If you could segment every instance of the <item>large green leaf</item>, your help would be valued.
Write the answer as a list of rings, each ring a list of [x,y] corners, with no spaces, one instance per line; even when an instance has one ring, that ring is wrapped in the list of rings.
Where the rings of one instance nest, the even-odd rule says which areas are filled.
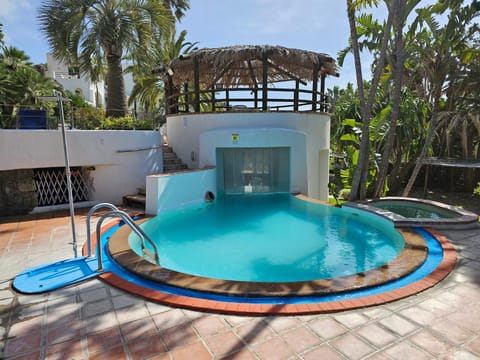
[[[362,124],[358,122],[354,119],[344,119],[342,123],[343,126],[349,126],[353,128],[356,127],[360,127],[361,125]]]
[[[360,142],[359,137],[354,134],[345,134],[340,137],[340,141],[349,141],[353,142],[357,144],[361,143]]]

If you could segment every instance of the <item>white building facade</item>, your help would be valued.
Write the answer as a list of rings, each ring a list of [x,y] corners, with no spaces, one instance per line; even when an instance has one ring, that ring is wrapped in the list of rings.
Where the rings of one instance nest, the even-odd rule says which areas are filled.
[[[92,82],[86,74],[79,73],[77,69],[70,67],[56,59],[51,53],[47,53],[47,76],[53,79],[63,86],[67,90],[78,95],[82,96],[84,100],[93,106],[99,108],[103,108],[105,104],[105,82],[102,80],[98,82]]]

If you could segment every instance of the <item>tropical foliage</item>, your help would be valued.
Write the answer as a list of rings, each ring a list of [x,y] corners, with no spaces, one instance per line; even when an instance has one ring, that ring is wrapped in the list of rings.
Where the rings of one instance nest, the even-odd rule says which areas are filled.
[[[40,96],[51,95],[53,90],[58,88],[57,84],[51,79],[44,76],[41,67],[35,66],[29,61],[29,57],[21,50],[14,47],[4,45],[0,47],[0,128],[16,128],[16,112],[21,108],[28,108],[32,105],[36,105],[41,108],[47,109],[51,107],[48,103],[44,103],[38,99]]]
[[[422,176],[424,160],[431,156],[478,161],[480,157],[480,56],[479,1],[443,0],[427,6],[421,0],[346,0],[350,27],[350,42],[338,55],[339,64],[352,53],[356,64],[357,82],[342,89],[336,88],[329,91],[332,107],[331,121],[332,165],[333,176],[331,189],[340,197],[354,199],[392,194],[408,194]],[[82,129],[138,129],[158,127],[165,113],[164,85],[151,71],[157,66],[196,49],[197,43],[188,41],[186,31],[176,32],[176,21],[182,18],[189,7],[188,0],[43,0],[39,15],[41,26],[57,58],[78,68],[94,82],[105,78],[107,83],[107,111],[93,108],[77,95],[69,93],[44,76],[44,65],[33,65],[24,51],[7,45],[0,23],[0,127],[14,127],[17,109],[31,106],[46,110],[55,117],[55,104],[41,102],[40,98],[56,90],[73,100],[66,105],[67,119],[74,127]],[[451,186],[472,192],[480,180],[480,173],[472,169],[442,169],[436,166],[431,176]],[[129,100],[125,97],[123,79],[124,73],[130,73],[135,82]],[[361,62],[365,53],[372,57],[371,73],[362,73]],[[383,6],[387,15],[384,19],[377,19],[371,10],[377,6]],[[133,110],[132,116],[128,115],[128,107]]]
[[[162,120],[165,113],[164,86],[157,75],[151,72],[160,64],[167,63],[181,55],[197,49],[196,44],[186,41],[187,32],[184,29],[177,38],[175,29],[164,36],[157,39],[148,53],[147,57],[142,59],[138,59],[130,66],[125,71],[132,73],[135,83],[129,98],[128,103],[130,106],[138,102],[146,116]]]
[[[127,56],[133,59],[145,59],[151,47],[157,39],[173,29],[175,22],[175,17],[170,6],[174,7],[177,17],[183,16],[183,11],[188,9],[188,1],[126,0],[45,0],[42,4],[39,11],[39,18],[42,30],[46,36],[55,56],[60,60],[67,64],[79,66],[82,73],[89,74],[92,79],[98,77],[99,63],[106,67],[107,102],[106,116],[125,116],[127,112],[127,103],[123,73],[122,60]]]
[[[332,139],[346,139],[342,131],[350,130],[340,125],[355,119],[356,149],[358,153],[358,163],[345,162],[350,168],[345,167],[352,179],[345,186],[352,187],[350,199],[384,195],[388,191],[408,195],[414,185],[426,157],[433,155],[440,157],[455,157],[465,159],[479,159],[480,155],[478,70],[479,64],[479,30],[478,19],[480,8],[478,0],[467,4],[460,0],[445,1],[423,8],[417,7],[421,2],[417,0],[384,0],[388,15],[382,24],[370,14],[356,14],[360,10],[368,10],[379,2],[370,1],[348,2],[351,27],[351,41],[349,46],[339,53],[339,63],[351,52],[360,58],[360,51],[368,52],[374,56],[372,67],[372,80],[365,84],[361,68],[357,68],[357,94],[352,94],[352,89],[335,99],[332,120]],[[478,175],[468,168],[461,177],[466,189],[472,190]],[[344,155],[347,160],[352,152],[343,150]],[[413,15],[413,20],[407,23],[406,18]],[[351,101],[352,97],[359,100]]]
[[[161,84],[151,74],[151,68],[169,56],[175,56],[175,52],[186,52],[191,44],[185,41],[186,32],[182,32],[175,40],[175,21],[181,19],[189,7],[189,0],[166,0],[162,1],[142,0],[43,0],[39,12],[41,27],[48,39],[55,57],[70,66],[79,69],[80,73],[88,76],[93,83],[106,78],[107,88],[107,108],[105,113],[100,109],[92,109],[89,105],[44,76],[46,69],[45,65],[32,65],[23,50],[5,47],[3,32],[0,23],[0,95],[1,127],[15,127],[15,113],[20,106],[48,107],[50,115],[55,116],[54,104],[38,100],[43,95],[51,95],[54,89],[71,99],[71,103],[66,104],[67,118],[77,128],[93,129],[98,128],[114,128],[116,123],[108,117],[122,117],[118,126],[124,128],[153,128],[152,121],[146,120],[144,125],[134,114],[136,124],[131,124],[131,119],[124,117],[128,111],[124,85],[124,70],[126,62],[135,65],[135,86],[130,103],[135,106],[137,102],[148,112],[142,117],[151,118],[162,113],[163,91]]]

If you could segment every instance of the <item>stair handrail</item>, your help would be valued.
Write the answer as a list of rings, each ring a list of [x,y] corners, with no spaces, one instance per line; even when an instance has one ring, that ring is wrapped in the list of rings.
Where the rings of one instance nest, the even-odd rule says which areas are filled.
[[[90,220],[92,215],[98,210],[102,208],[108,208],[111,210],[118,210],[118,208],[114,205],[110,203],[99,203],[91,208],[88,213],[87,216],[86,220],[87,238],[87,257],[92,257],[92,253],[91,232],[91,225],[90,227],[91,222]],[[96,241],[99,241],[98,237]]]
[[[103,271],[102,255],[101,234],[101,227],[103,222],[106,218],[115,216],[120,218],[139,236],[141,240],[141,244],[142,252],[146,250],[145,247],[145,240],[151,245],[154,250],[154,256],[155,262],[158,266],[160,262],[159,259],[158,250],[154,242],[150,238],[134,221],[130,216],[130,215],[123,211],[116,209],[118,210],[112,210],[103,215],[98,221],[96,226],[97,248],[98,267],[97,271]]]

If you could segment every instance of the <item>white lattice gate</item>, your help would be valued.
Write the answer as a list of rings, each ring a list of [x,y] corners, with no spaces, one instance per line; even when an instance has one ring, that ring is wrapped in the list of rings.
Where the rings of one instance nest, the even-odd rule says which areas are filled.
[[[42,168],[38,169],[34,169],[34,178],[36,186],[36,190],[38,206],[48,206],[52,205],[65,204],[69,202],[68,195],[67,181],[65,172],[65,168]],[[73,202],[88,201],[89,188],[88,183],[88,172],[78,167],[71,167],[71,174]]]

